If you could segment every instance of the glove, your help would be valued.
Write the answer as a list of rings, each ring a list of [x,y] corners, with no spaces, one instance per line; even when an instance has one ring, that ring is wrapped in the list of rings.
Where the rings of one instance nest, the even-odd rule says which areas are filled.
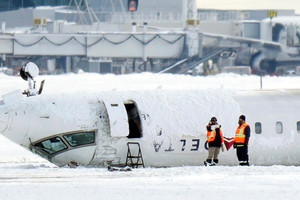
[[[234,143],[233,146],[234,150],[237,146],[236,143]]]

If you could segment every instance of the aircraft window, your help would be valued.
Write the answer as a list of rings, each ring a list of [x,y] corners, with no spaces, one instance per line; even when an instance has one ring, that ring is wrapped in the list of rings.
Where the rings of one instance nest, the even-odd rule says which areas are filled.
[[[255,133],[257,134],[261,134],[262,132],[262,127],[260,122],[256,122],[255,125]]]
[[[300,133],[300,121],[297,121],[297,132]]]
[[[53,154],[65,149],[67,149],[67,147],[59,137],[55,137],[43,141],[36,144],[34,146],[39,148],[45,151],[50,154]]]
[[[276,132],[279,134],[283,133],[283,126],[282,122],[276,122]]]
[[[82,132],[80,133],[76,133],[65,135],[63,136],[69,144],[69,145],[73,147],[81,145],[90,144],[95,142],[95,132]]]

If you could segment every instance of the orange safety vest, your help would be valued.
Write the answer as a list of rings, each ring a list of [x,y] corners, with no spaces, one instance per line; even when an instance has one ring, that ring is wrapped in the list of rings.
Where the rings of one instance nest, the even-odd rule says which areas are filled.
[[[244,131],[247,126],[250,126],[246,123],[241,124],[243,125],[238,126],[237,131],[236,129],[236,134],[234,140],[235,143],[245,143],[245,133]]]
[[[210,142],[214,141],[216,137],[216,131],[214,130],[212,131],[208,131],[207,134],[207,141]],[[221,142],[222,144],[224,142],[222,130],[220,128],[220,132]]]

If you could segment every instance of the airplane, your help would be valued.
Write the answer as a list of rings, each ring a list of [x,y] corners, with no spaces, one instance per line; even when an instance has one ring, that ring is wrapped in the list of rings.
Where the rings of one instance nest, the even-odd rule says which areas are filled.
[[[225,51],[226,55],[232,55],[235,59],[235,65],[245,65],[250,66],[254,74],[274,74],[278,68],[284,68],[300,66],[300,41],[299,16],[279,16],[277,17],[264,19],[260,22],[248,21],[243,22],[243,27],[252,27],[243,29],[242,28],[240,35],[235,36],[220,34],[205,32],[201,33],[206,44],[215,43],[217,44],[217,46],[230,49],[231,53]],[[254,29],[253,25],[260,25]],[[248,23],[252,26],[247,26]],[[211,41],[218,41],[216,43]]]
[[[249,147],[250,165],[300,165],[300,149],[298,145],[300,141],[300,90],[253,90],[229,91],[222,89],[208,90],[204,89],[194,90],[159,90],[135,91],[109,91],[75,94],[40,94],[24,95],[21,90],[13,91],[2,96],[0,103],[0,132],[3,136],[60,167],[67,165],[71,166],[100,167],[133,165],[147,167],[201,166],[206,159],[208,153],[206,149],[206,125],[212,116],[216,116],[225,136],[233,137],[238,124],[238,118],[240,114],[244,114],[251,128],[251,134]],[[219,165],[233,166],[238,165],[235,150],[232,148],[219,154]],[[37,71],[35,65],[29,64],[27,68],[27,75]],[[137,157],[136,161],[129,160]]]

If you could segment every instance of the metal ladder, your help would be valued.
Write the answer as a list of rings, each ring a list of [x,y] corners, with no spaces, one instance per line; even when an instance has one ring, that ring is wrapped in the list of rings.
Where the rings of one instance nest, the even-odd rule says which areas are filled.
[[[125,166],[129,166],[133,168],[138,168],[139,166],[143,166],[143,168],[145,168],[144,163],[140,146],[140,144],[136,142],[128,142],[127,145],[128,148],[126,162]],[[138,154],[136,155],[132,155],[132,150],[130,149],[134,147],[135,145],[138,149]]]

